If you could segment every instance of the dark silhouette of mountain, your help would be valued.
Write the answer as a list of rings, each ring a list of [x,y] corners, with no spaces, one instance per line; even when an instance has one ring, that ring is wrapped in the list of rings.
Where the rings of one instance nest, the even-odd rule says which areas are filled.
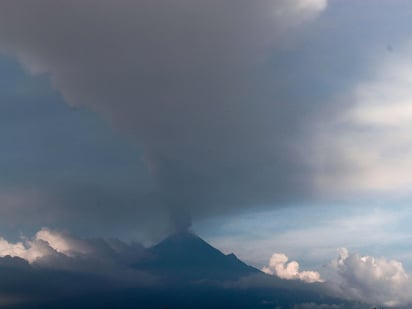
[[[183,232],[171,236],[149,249],[150,254],[150,258],[138,266],[152,273],[175,280],[191,282],[199,280],[205,281],[209,280],[216,281],[234,280],[248,275],[260,273],[260,271],[242,262],[233,254],[226,255],[203,240],[194,234],[189,232]]]

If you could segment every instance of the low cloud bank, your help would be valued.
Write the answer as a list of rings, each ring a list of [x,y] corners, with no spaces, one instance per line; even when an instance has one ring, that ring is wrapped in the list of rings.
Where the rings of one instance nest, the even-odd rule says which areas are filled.
[[[64,232],[43,228],[30,239],[26,239],[13,243],[0,237],[0,275],[10,279],[0,282],[0,294],[19,301],[32,297],[50,298],[49,289],[56,291],[54,297],[69,297],[86,292],[98,293],[122,289],[138,289],[159,286],[159,279],[144,268],[144,260],[152,258],[150,251],[138,244],[128,244],[119,240],[89,239],[78,238]],[[261,271],[278,278],[256,274],[252,277],[241,278],[238,285],[228,282],[228,286],[253,291],[260,288],[273,288],[274,293],[278,289],[288,293],[292,291],[301,296],[294,308],[353,308],[355,303],[396,308],[407,308],[412,302],[412,297],[409,293],[412,289],[412,280],[399,261],[351,253],[345,248],[339,250],[339,256],[326,267],[327,272],[323,274],[315,271],[301,271],[298,262],[291,260],[284,253],[276,253],[272,255],[268,264]],[[324,295],[325,299],[338,300],[333,303],[319,303],[319,295]],[[51,282],[42,288],[37,285],[39,281]]]
[[[21,241],[15,242],[10,242],[0,236],[0,276],[5,279],[0,282],[0,299],[8,299],[7,304],[23,304],[36,307],[43,307],[43,305],[56,302],[51,308],[60,306],[62,300],[76,299],[85,294],[95,295],[83,300],[97,302],[100,307],[105,292],[111,295],[126,289],[143,289],[158,284],[158,279],[147,272],[132,266],[147,257],[147,251],[139,244],[133,243],[129,244],[117,239],[84,239],[73,236],[68,233],[45,228],[44,227],[31,238],[22,237]]]
[[[91,252],[92,248],[86,242],[68,235],[63,234],[63,233],[43,228],[30,240],[27,239],[14,243],[9,242],[3,238],[0,238],[0,256],[3,257],[8,256],[21,258],[31,263],[32,263],[43,258],[59,254],[70,257],[75,257],[80,255],[84,255]]]
[[[401,262],[396,260],[389,260],[385,258],[377,258],[370,256],[363,256],[357,253],[351,253],[345,248],[341,248],[339,252],[338,258],[330,263],[327,267],[327,279],[324,279],[319,272],[311,271],[299,271],[299,262],[291,261],[284,253],[276,253],[272,255],[269,261],[269,265],[262,268],[263,273],[276,276],[281,279],[303,281],[307,283],[321,282],[320,289],[335,297],[352,301],[374,305],[382,305],[386,307],[405,308],[412,303],[412,296],[410,292],[412,289],[412,282],[409,275],[405,270]],[[325,304],[326,307],[315,307],[319,304],[302,304],[303,308],[336,308],[347,308],[343,305],[333,305]]]
[[[41,228],[32,239],[23,238],[21,241],[14,243],[9,242],[0,236],[0,257],[8,256],[21,258],[27,261],[31,264],[36,263],[41,263],[52,258],[60,257],[60,258],[105,260],[114,259],[118,261],[131,262],[135,262],[145,255],[143,246],[136,243],[128,244],[116,239],[107,240],[105,239],[83,239],[75,237],[67,233],[45,228]]]

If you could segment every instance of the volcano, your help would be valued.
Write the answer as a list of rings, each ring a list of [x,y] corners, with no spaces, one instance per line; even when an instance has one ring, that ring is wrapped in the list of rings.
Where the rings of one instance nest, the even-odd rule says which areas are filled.
[[[173,235],[165,239],[158,244],[149,249],[150,257],[138,266],[152,273],[174,280],[190,282],[202,280],[221,281],[235,280],[245,276],[261,273],[259,270],[246,264],[237,258],[233,253],[226,255],[217,249],[213,247],[196,235],[190,232],[182,232]]]

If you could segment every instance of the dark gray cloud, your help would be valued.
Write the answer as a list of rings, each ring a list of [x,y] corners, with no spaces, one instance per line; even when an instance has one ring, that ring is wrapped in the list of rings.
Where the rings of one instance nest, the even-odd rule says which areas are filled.
[[[334,153],[335,149],[325,151],[331,158],[325,167],[316,150],[326,146],[317,144],[317,126],[322,119],[333,119],[353,102],[344,100],[346,91],[362,78],[370,48],[382,46],[386,53],[387,42],[377,42],[381,32],[393,34],[402,22],[384,31],[379,28],[366,31],[364,14],[374,7],[372,3],[347,5],[338,1],[328,8],[326,1],[193,1],[180,0],[168,1],[58,1],[44,0],[40,1],[14,0],[0,3],[0,49],[15,56],[34,74],[46,74],[68,103],[75,106],[84,105],[100,113],[144,150],[144,159],[155,182],[155,189],[145,203],[136,203],[136,209],[150,209],[154,204],[158,210],[167,209],[177,228],[185,228],[191,223],[189,218],[266,205],[277,205],[312,200],[318,192],[316,179],[320,170],[335,175],[347,168],[347,162]],[[368,20],[376,24],[385,9],[384,5]],[[391,38],[396,42],[399,35]]]
[[[117,127],[121,128],[144,149],[146,161],[157,184],[157,194],[170,211],[171,216],[178,226],[187,227],[191,214],[209,213],[213,210],[282,200],[307,190],[309,173],[302,162],[304,155],[298,145],[301,118],[297,112],[301,106],[282,98],[282,91],[272,75],[272,69],[266,60],[269,56],[268,52],[287,30],[315,18],[326,6],[326,1],[311,1],[305,4],[282,1],[270,1],[255,3],[244,1],[234,3],[230,1],[196,2],[179,0],[171,2],[155,1],[120,1],[114,4],[110,1],[68,1],[57,3],[53,1],[42,1],[35,4],[27,1],[5,2],[0,6],[2,26],[0,45],[3,50],[17,56],[31,72],[48,74],[53,84],[63,95],[70,104],[88,106],[100,112]]]

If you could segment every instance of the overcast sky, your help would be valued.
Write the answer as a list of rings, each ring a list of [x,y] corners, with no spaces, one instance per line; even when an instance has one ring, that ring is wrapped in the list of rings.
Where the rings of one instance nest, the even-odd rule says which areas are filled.
[[[406,272],[412,272],[411,230],[412,170],[412,5],[411,1],[299,0],[214,0],[204,1],[182,0],[101,1],[95,0],[5,0],[0,2],[0,138],[2,145],[0,156],[0,235],[14,244],[22,234],[30,238],[42,228],[68,231],[82,237],[116,237],[150,244],[173,232],[191,228],[225,252],[233,252],[257,267],[265,267],[274,252],[284,253],[304,266],[322,272],[323,266],[340,255],[341,262],[357,256],[337,252],[342,246],[361,255],[381,257],[402,262]]]

